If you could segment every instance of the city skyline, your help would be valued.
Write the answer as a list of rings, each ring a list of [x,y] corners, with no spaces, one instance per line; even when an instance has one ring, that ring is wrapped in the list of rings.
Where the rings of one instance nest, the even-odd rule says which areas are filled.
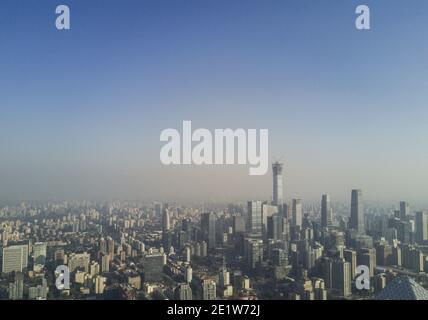
[[[65,203],[0,208],[0,249],[1,253],[0,299],[23,300],[61,300],[65,299],[120,300],[271,300],[428,300],[428,211],[413,211],[408,201],[399,201],[398,209],[382,208],[367,212],[364,208],[362,189],[352,189],[349,212],[344,214],[347,208],[332,209],[330,196],[323,193],[320,204],[308,212],[304,209],[301,199],[292,198],[291,204],[283,201],[283,164],[274,161],[272,179],[272,202],[248,201],[246,207],[231,203],[217,210],[208,210],[204,208],[176,206],[160,202],[145,206],[122,203],[91,204]]]
[[[381,300],[428,300],[428,50],[428,0],[314,0],[0,0],[0,301],[25,301],[32,318],[49,310],[37,311],[31,301],[54,301],[63,312],[71,301],[105,301],[105,308],[92,308],[97,319],[114,309],[122,314],[152,310],[161,319],[241,316],[264,319],[290,313],[293,306],[308,316],[347,316],[346,300],[363,306]],[[120,309],[112,301],[136,301]],[[299,300],[315,302],[314,308],[303,308]],[[375,306],[385,319],[389,306]],[[78,308],[82,317],[92,315]]]

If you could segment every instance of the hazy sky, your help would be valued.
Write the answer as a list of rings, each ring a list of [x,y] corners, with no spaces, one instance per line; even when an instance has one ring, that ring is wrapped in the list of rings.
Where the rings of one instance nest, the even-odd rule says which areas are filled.
[[[349,200],[351,188],[362,188],[365,199],[422,202],[427,203],[428,179],[428,6],[427,0],[378,0],[374,1],[332,0],[75,0],[1,0],[0,5],[0,200],[98,199],[167,200],[187,199],[221,201],[271,198],[271,172],[261,177],[248,176],[248,167],[164,167],[159,163],[160,133],[165,128],[180,128],[183,120],[192,120],[194,127],[214,128],[267,128],[270,132],[270,160],[281,157],[285,163],[285,198],[321,199],[321,193],[329,193],[334,200]],[[55,7],[60,4],[70,5],[72,31],[55,30]],[[371,31],[355,30],[355,7],[367,3],[371,9]]]

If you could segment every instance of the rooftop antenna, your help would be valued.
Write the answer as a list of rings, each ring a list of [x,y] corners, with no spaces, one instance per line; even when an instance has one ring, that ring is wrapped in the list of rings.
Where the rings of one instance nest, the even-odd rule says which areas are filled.
[[[278,164],[283,164],[283,161],[285,157],[286,156],[282,155],[279,157],[274,157],[273,160],[273,164],[280,163]]]

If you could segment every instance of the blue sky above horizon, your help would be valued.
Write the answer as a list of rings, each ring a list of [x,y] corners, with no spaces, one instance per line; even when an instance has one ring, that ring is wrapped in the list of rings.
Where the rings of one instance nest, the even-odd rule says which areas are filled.
[[[100,1],[66,0],[62,1],[2,0],[0,8],[0,199],[48,200],[53,199],[188,199],[227,200],[259,198],[268,199],[271,195],[271,176],[249,177],[246,167],[162,167],[159,160],[159,133],[166,128],[180,128],[183,120],[192,120],[195,128],[267,128],[270,132],[270,158],[282,157],[286,165],[286,198],[319,199],[322,193],[330,193],[333,199],[347,200],[353,187],[362,188],[366,199],[395,200],[406,199],[427,204],[428,176],[428,107],[428,19],[428,2],[421,0],[356,1],[352,0],[150,0]],[[355,30],[355,6],[368,3],[371,10],[371,31]],[[55,30],[55,7],[66,3],[71,9],[71,31]]]

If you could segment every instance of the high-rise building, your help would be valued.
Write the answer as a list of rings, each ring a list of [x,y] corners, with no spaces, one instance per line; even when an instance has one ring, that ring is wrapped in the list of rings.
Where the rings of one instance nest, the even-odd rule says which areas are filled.
[[[402,253],[402,266],[407,269],[410,269],[414,271],[419,273],[424,271],[424,255],[421,250],[416,247],[415,246],[407,244],[403,246]]]
[[[46,262],[47,247],[46,243],[42,242],[38,242],[33,245],[33,251],[34,267],[34,271],[39,272],[44,266]]]
[[[326,195],[322,195],[321,206],[321,223],[322,227],[326,228],[327,227],[331,227],[332,225],[332,210],[330,202],[330,196],[325,194]]]
[[[110,255],[110,259],[113,259],[114,255],[115,244],[114,240],[110,237],[108,237],[107,240],[107,246],[108,254]]]
[[[354,279],[356,275],[357,261],[357,255],[356,251],[348,249],[347,249],[343,251],[345,261],[350,263],[351,273],[351,278]]]
[[[108,280],[104,277],[99,275],[97,277],[96,275],[94,282],[95,290],[95,294],[103,294],[106,286],[106,280]]]
[[[233,232],[236,233],[245,233],[245,221],[244,217],[240,216],[234,216],[233,219]]]
[[[294,282],[293,285],[294,293],[300,296],[300,300],[314,300],[314,292],[312,282],[310,279],[306,278],[301,278]]]
[[[190,262],[191,260],[191,250],[190,246],[186,246],[185,251],[185,260],[186,262]]]
[[[90,254],[85,252],[86,253],[72,253],[69,257],[68,261],[68,265],[70,272],[73,272],[78,268],[84,269],[87,274],[89,272]]]
[[[186,277],[186,281],[187,283],[191,283],[193,278],[193,270],[191,266],[189,266],[191,265],[187,266],[185,271]]]
[[[275,266],[282,267],[287,265],[288,263],[288,256],[286,250],[277,248],[276,248],[272,250],[272,254],[271,259],[273,265]]]
[[[16,300],[23,299],[24,289],[24,277],[22,273],[18,271],[15,275],[15,277],[14,281],[9,284],[9,299],[14,300]]]
[[[416,242],[422,245],[428,241],[428,213],[424,211],[420,212],[417,212],[415,216],[415,220],[416,238]]]
[[[260,266],[260,265],[263,260],[263,241],[259,239],[247,238],[244,243],[244,252],[248,270],[253,270]]]
[[[397,232],[397,239],[402,243],[408,243],[410,242],[411,232],[412,234],[411,222],[406,220],[406,221],[396,218],[392,219],[389,219],[388,224],[389,228],[394,228]]]
[[[102,256],[101,261],[101,272],[109,272],[110,262],[110,256],[106,254]]]
[[[90,268],[90,271],[89,272],[92,277],[98,275],[100,272],[100,266],[97,261],[92,261],[89,268]]]
[[[189,284],[185,283],[182,283],[178,285],[178,286],[175,290],[175,298],[178,300],[193,300],[192,294],[192,290]]]
[[[270,239],[277,240],[286,241],[288,236],[288,220],[281,215],[277,214],[275,214],[270,217],[268,217],[267,222],[267,238]]]
[[[410,208],[409,204],[405,201],[400,201],[400,218],[402,221],[406,221],[408,216],[409,216],[410,212]]]
[[[319,278],[313,278],[312,283],[313,281],[314,295],[314,299],[317,300],[327,300],[327,291],[325,288],[325,283],[323,279]]]
[[[200,245],[200,246],[201,257],[205,257],[209,254],[207,252],[208,250],[208,246],[206,241],[202,241]]]
[[[168,232],[170,229],[170,215],[169,211],[167,207],[164,207],[162,211],[163,211],[162,218],[162,224],[163,232]]]
[[[359,189],[353,189],[351,195],[351,208],[350,227],[351,229],[355,229],[359,234],[365,234],[364,212],[362,200],[362,191]]]
[[[272,216],[276,214],[278,214],[278,207],[273,205],[270,205],[266,203],[262,203],[262,231],[263,237],[266,237],[267,229],[267,220]]]
[[[7,273],[14,272],[12,271],[18,272],[22,272],[28,265],[28,244],[21,245],[12,245],[8,247],[3,248],[2,272]]]
[[[400,267],[402,266],[402,251],[400,247],[398,246],[394,246],[396,247],[392,247],[392,259],[393,265]]]
[[[161,217],[162,213],[162,211],[163,207],[161,203],[156,203],[155,206],[155,213],[157,217]]]
[[[252,235],[257,236],[262,236],[262,202],[260,201],[249,201],[248,204],[248,224],[249,230],[248,230]]]
[[[107,243],[103,237],[99,240],[99,251],[104,254],[107,253]]]
[[[293,199],[292,202],[292,222],[294,226],[297,226],[302,227],[303,211],[302,204],[302,200],[300,199]]]
[[[221,288],[224,288],[230,284],[230,275],[229,271],[225,268],[223,269],[222,269],[219,275],[219,284]]]
[[[132,287],[138,290],[142,289],[141,288],[141,279],[140,275],[136,274],[132,274],[128,276],[128,284]]]
[[[283,191],[284,193],[283,186],[283,164],[278,162],[274,162],[272,166],[273,172],[273,204],[279,206],[277,207],[281,207],[283,203]]]
[[[146,254],[143,259],[144,279],[144,281],[149,282],[157,282],[162,280],[163,276],[164,259],[164,255],[162,254]]]
[[[39,280],[38,280],[40,284],[28,288],[28,298],[31,300],[46,300],[49,290],[46,279],[43,277],[38,279],[41,279]]]
[[[376,253],[376,249],[372,248],[361,248],[357,253],[357,261],[358,265],[364,265],[368,267],[370,273],[370,277],[373,277],[377,264]]]
[[[332,288],[341,296],[346,297],[351,294],[351,267],[350,263],[342,259],[332,261]]]
[[[209,249],[215,248],[216,244],[216,227],[215,229],[216,221],[216,217],[214,213],[203,213],[201,217],[201,229],[203,240],[207,242],[207,245]]]
[[[376,264],[378,265],[385,266],[392,265],[393,263],[392,246],[391,246],[386,242],[381,242],[376,245]]]
[[[62,263],[60,264],[64,263],[65,254],[64,249],[60,248],[58,249],[56,249],[54,253],[54,259],[57,264]]]
[[[386,287],[387,279],[385,272],[380,274],[377,274],[374,278],[373,284],[375,293],[379,293],[380,292]]]
[[[215,281],[211,280],[203,280],[202,284],[203,300],[216,300],[217,297],[216,292],[216,285]]]

